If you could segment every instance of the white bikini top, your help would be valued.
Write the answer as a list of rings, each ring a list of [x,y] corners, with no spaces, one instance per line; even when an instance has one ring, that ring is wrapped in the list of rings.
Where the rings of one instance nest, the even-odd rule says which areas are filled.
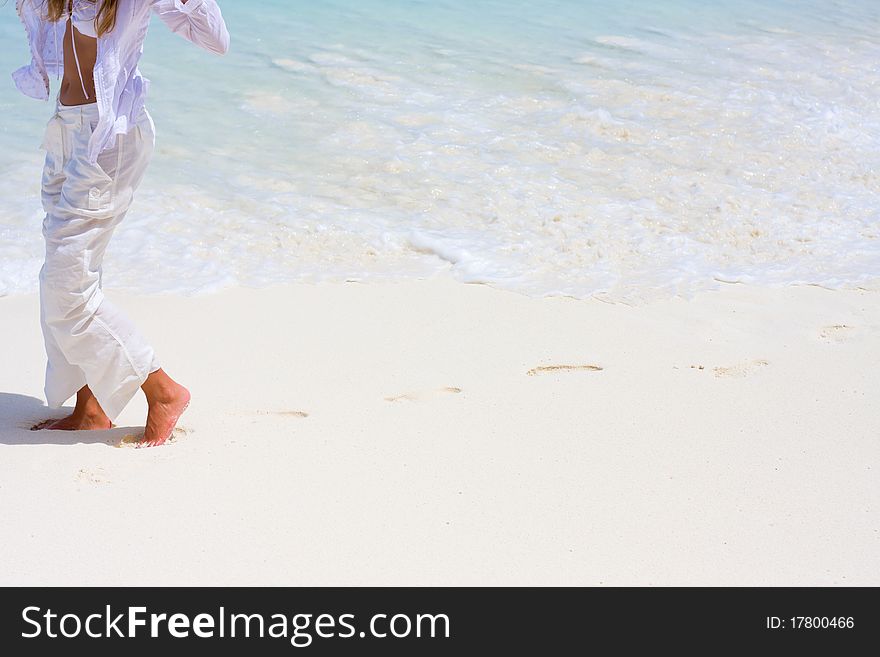
[[[72,0],[63,16],[64,20],[71,19],[74,27],[83,35],[93,38],[97,38],[96,17],[97,19],[97,2],[86,0]],[[70,5],[72,3],[72,17],[69,11]]]
[[[69,20],[74,28],[83,35],[92,38],[97,38],[96,20],[97,16],[97,3],[93,0],[68,0],[68,9],[62,17],[65,21]],[[74,56],[82,88],[85,98],[91,100],[87,91],[79,61],[76,45],[75,35],[71,33],[71,39]]]

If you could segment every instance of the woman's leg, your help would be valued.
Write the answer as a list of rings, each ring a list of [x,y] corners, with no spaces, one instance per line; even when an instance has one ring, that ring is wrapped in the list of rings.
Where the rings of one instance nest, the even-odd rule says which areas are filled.
[[[113,148],[100,153],[98,165],[90,164],[86,157],[87,145],[95,117],[78,119],[65,109],[62,115],[64,157],[61,190],[47,212],[43,230],[46,241],[46,261],[40,275],[43,322],[50,362],[47,372],[47,397],[51,391],[57,396],[49,401],[62,402],[77,390],[68,390],[72,379],[58,375],[81,371],[90,392],[109,419],[115,418],[143,384],[150,408],[145,443],[160,444],[166,440],[188,401],[189,393],[160,371],[153,350],[127,318],[105,299],[101,286],[101,268],[105,251],[115,228],[124,217],[149,161],[153,145],[152,122],[146,114],[134,129],[118,138]],[[57,358],[52,363],[51,352],[54,346],[71,368],[62,373],[52,366],[62,361]]]

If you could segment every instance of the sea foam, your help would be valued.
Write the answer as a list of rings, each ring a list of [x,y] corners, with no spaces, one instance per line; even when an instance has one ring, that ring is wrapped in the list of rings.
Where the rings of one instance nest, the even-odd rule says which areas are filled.
[[[233,49],[226,58],[211,58],[154,23],[142,69],[153,81],[149,106],[159,129],[154,163],[106,256],[106,284],[147,291],[198,292],[231,285],[261,286],[294,281],[403,279],[443,274],[536,295],[559,294],[636,301],[706,290],[726,282],[876,287],[880,272],[880,13],[869,3],[846,1],[696,3],[558,1],[550,13],[542,3],[449,0],[427,3],[340,0],[331,5],[268,0],[257,17],[243,1],[222,4],[233,31]],[[0,295],[34,290],[42,253],[39,197],[40,131],[51,109],[17,96],[9,84],[1,97],[7,118],[1,135]],[[13,11],[0,12],[0,54],[8,69],[20,65],[27,52]]]

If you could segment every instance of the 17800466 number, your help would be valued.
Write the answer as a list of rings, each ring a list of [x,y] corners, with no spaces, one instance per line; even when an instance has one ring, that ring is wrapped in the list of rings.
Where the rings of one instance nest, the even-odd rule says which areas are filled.
[[[854,617],[822,617],[800,616],[794,616],[790,618],[791,629],[827,629],[831,628],[840,629],[852,629],[854,626]]]

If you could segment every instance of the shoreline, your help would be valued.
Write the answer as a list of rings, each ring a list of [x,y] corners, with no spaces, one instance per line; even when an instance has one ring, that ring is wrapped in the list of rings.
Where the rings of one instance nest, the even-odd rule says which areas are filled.
[[[107,293],[153,341],[164,367],[194,394],[173,445],[152,450],[127,450],[146,413],[142,397],[134,400],[109,432],[29,432],[27,424],[47,416],[42,394],[43,351],[35,294],[0,299],[0,324],[8,355],[0,376],[0,501],[5,515],[0,547],[6,558],[0,585],[34,585],[878,585],[880,415],[870,408],[880,389],[880,292],[799,286],[768,288],[736,284],[696,295],[634,306],[564,297],[534,298],[479,285],[437,279],[402,283],[298,284],[261,289],[239,288],[196,297]]]

